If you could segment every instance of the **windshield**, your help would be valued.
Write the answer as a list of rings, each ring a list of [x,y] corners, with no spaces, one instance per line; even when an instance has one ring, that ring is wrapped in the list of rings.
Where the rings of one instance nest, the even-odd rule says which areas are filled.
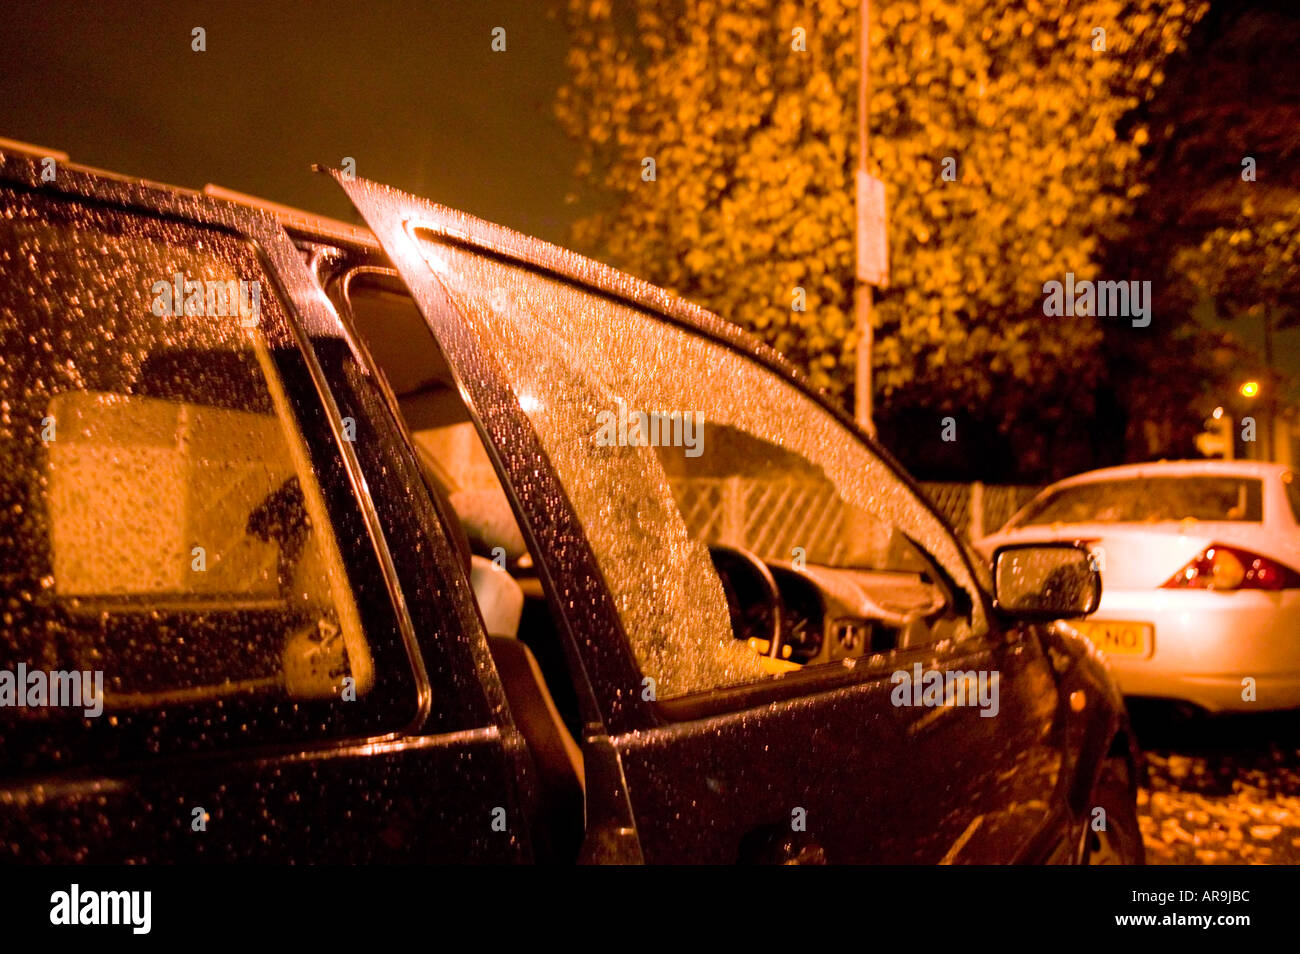
[[[1172,476],[1168,477],[1141,477],[1095,481],[1064,487],[1049,492],[1030,505],[1013,525],[1024,526],[1063,523],[1149,523],[1167,521],[1262,521],[1262,491],[1259,479],[1224,476]]]

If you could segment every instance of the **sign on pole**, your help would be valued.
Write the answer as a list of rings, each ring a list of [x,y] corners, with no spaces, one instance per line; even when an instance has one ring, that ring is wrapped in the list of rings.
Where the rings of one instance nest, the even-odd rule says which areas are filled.
[[[880,288],[888,288],[888,258],[886,232],[886,209],[885,186],[883,181],[867,172],[859,170],[856,176],[858,222],[857,227],[857,278],[861,281]]]

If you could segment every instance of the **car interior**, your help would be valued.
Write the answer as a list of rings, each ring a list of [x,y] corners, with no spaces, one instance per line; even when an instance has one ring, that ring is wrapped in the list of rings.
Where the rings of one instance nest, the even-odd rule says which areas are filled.
[[[480,609],[491,650],[516,723],[532,751],[540,782],[540,832],[556,857],[576,858],[585,828],[585,782],[577,698],[564,656],[564,651],[531,556],[443,356],[425,322],[399,280],[388,270],[375,268],[352,272],[340,294],[340,310],[383,378],[379,383],[415,448],[428,489],[459,552]]]

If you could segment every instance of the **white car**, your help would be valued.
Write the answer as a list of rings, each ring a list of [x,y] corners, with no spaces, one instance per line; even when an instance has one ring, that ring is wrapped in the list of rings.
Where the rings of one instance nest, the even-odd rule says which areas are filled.
[[[1051,541],[1083,541],[1091,548],[1104,582],[1098,612],[1071,624],[1104,652],[1126,696],[1186,701],[1213,713],[1300,707],[1300,477],[1282,464],[1240,461],[1178,461],[1125,466],[1089,472],[1046,487],[1000,531],[974,544],[985,558],[1005,544]]]

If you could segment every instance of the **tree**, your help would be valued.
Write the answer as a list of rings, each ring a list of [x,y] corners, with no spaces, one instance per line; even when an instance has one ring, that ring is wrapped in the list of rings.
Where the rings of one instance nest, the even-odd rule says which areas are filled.
[[[1276,450],[1274,430],[1280,407],[1279,397],[1287,382],[1285,374],[1279,374],[1273,353],[1273,332],[1300,324],[1300,203],[1287,215],[1272,215],[1259,219],[1248,201],[1235,226],[1215,228],[1206,233],[1200,244],[1179,249],[1173,257],[1173,271],[1185,280],[1188,287],[1208,297],[1218,315],[1231,321],[1249,319],[1258,320],[1264,345],[1263,402],[1267,424],[1266,444],[1268,460]]]
[[[1300,165],[1293,160],[1300,147],[1300,72],[1292,67],[1300,37],[1300,18],[1291,0],[1216,0],[1188,37],[1186,48],[1166,64],[1167,79],[1130,120],[1152,130],[1140,177],[1145,186],[1122,242],[1110,246],[1108,270],[1138,260],[1154,281],[1156,323],[1140,338],[1106,329],[1104,389],[1110,392],[1116,413],[1098,425],[1119,432],[1114,443],[1128,460],[1195,454],[1187,449],[1209,410],[1220,404],[1236,414],[1236,388],[1246,376],[1260,376],[1260,356],[1243,343],[1259,340],[1260,326],[1233,302],[1282,302],[1275,269],[1282,258],[1267,251],[1271,243],[1256,240],[1271,224],[1293,219],[1300,208]],[[1300,377],[1300,360],[1282,350],[1276,370]],[[1200,322],[1214,312],[1231,323],[1225,327]],[[1282,381],[1265,374],[1268,394]],[[1289,319],[1275,314],[1274,324],[1283,327]],[[1231,326],[1235,316],[1249,319]],[[1239,247],[1229,248],[1234,234]]]
[[[1258,219],[1247,204],[1236,226],[1215,228],[1206,234],[1199,245],[1180,249],[1174,257],[1174,269],[1194,287],[1201,290],[1211,298],[1219,315],[1228,319],[1257,318],[1272,330],[1300,325],[1300,204],[1287,215]]]
[[[1116,233],[1141,187],[1135,173],[1147,129],[1120,122],[1163,81],[1161,65],[1180,45],[1205,4],[1143,0],[1086,0],[1065,7],[1040,0],[881,0],[872,9],[870,163],[887,184],[891,287],[877,296],[874,364],[882,418],[922,406],[936,415],[962,407],[995,420],[1004,430],[1044,415],[1086,420],[1098,371],[1099,319],[1043,317],[1044,281],[1098,278],[1099,248]],[[557,100],[558,118],[582,146],[577,178],[606,205],[575,228],[575,245],[694,300],[756,333],[805,368],[814,383],[848,404],[853,376],[853,170],[856,164],[857,4],[843,0],[677,0],[665,4],[647,0],[566,0],[573,41],[568,58],[571,78]],[[806,312],[792,308],[798,287],[806,294]]]

